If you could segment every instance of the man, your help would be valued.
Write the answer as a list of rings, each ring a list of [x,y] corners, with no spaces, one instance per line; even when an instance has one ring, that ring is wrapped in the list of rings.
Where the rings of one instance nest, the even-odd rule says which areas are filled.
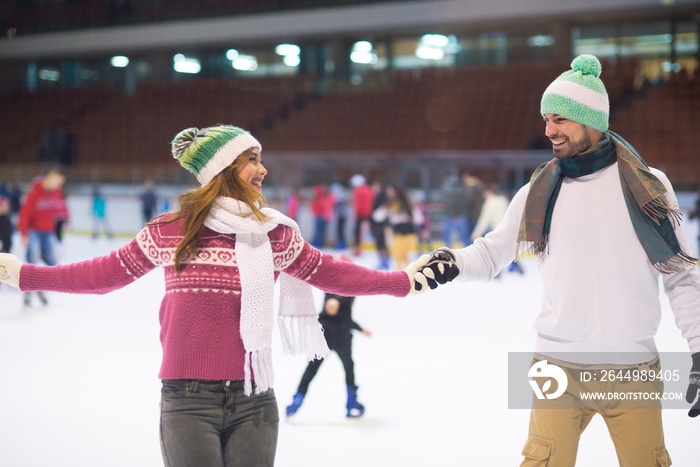
[[[466,187],[464,180],[470,175],[468,174],[461,180],[456,175],[452,175],[447,178],[442,188],[442,197],[445,204],[443,214],[444,218],[443,223],[443,239],[444,245],[451,247],[452,244],[453,232],[456,232],[459,240],[465,247],[472,243],[468,238],[470,234],[470,229],[468,223],[467,214],[469,201]]]
[[[143,219],[144,223],[150,222],[153,218],[156,211],[157,201],[157,197],[155,193],[155,184],[153,180],[147,179],[144,185],[144,190],[140,197],[141,198],[142,214]]]
[[[630,369],[658,371],[660,367],[654,338],[662,316],[657,279],[661,276],[678,326],[689,344],[693,362],[687,396],[688,403],[696,400],[700,378],[700,282],[680,222],[677,201],[671,185],[663,173],[647,166],[633,147],[608,129],[609,106],[606,89],[600,79],[601,65],[595,57],[585,54],[572,61],[572,69],[559,76],[544,92],[540,109],[545,122],[545,134],[552,143],[554,158],[536,170],[529,183],[516,194],[500,224],[490,233],[462,250],[438,250],[406,268],[415,272],[414,291],[419,292],[458,277],[462,280],[490,280],[520,252],[530,251],[536,254],[545,288],[541,311],[536,320],[535,362],[546,360],[562,368],[570,382],[580,370],[596,365],[605,369]],[[617,405],[598,402],[583,405],[571,389],[550,406],[533,397],[529,435],[524,448],[522,466],[551,465],[559,467],[575,466],[579,436],[596,413],[604,417],[621,465],[638,467],[671,465],[664,443],[660,401]],[[612,384],[611,391],[659,392],[663,385],[656,381],[628,385]],[[689,412],[691,418],[700,414],[700,401]]]
[[[472,242],[471,234],[474,230],[479,218],[485,198],[485,188],[484,183],[475,176],[470,173],[464,173],[462,179],[466,195],[466,213],[467,231],[464,246],[469,246]]]
[[[38,177],[33,182],[20,209],[19,215],[18,228],[21,234],[22,244],[27,250],[27,262],[36,264],[36,255],[38,250],[44,263],[51,266],[56,265],[56,261],[53,240],[55,233],[55,224],[57,217],[68,219],[68,212],[63,198],[62,187],[65,182],[65,177],[57,168],[51,168],[44,177]],[[26,293],[24,299],[25,306],[31,306],[30,294]],[[38,291],[37,295],[42,303],[46,305],[46,297]]]

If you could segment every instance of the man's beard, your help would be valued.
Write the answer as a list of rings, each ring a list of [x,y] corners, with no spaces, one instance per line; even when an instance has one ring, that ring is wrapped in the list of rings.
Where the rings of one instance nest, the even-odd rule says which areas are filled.
[[[578,154],[585,151],[593,145],[590,137],[587,133],[578,141],[574,142],[570,139],[567,140],[567,144],[561,149],[553,148],[553,154],[555,158],[560,159],[565,159],[573,157]]]

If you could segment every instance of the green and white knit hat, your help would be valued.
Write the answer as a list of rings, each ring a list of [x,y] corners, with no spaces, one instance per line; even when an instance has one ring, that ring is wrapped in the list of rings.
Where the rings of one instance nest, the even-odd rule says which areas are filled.
[[[580,55],[573,60],[570,70],[563,73],[545,89],[541,102],[541,114],[552,113],[563,116],[603,132],[608,129],[609,109],[608,93],[599,77],[603,68],[598,59],[592,55]]]
[[[260,144],[249,132],[234,126],[221,125],[200,130],[194,127],[186,129],[177,134],[172,143],[172,155],[184,168],[193,173],[202,186],[206,185],[218,174],[233,163],[239,155],[252,148],[262,149]]]

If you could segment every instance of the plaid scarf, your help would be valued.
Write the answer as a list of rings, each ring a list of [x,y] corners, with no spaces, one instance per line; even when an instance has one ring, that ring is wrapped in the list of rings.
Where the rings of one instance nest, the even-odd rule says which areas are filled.
[[[635,232],[651,263],[661,273],[670,274],[694,265],[696,259],[682,251],[674,231],[674,226],[679,224],[681,212],[668,205],[667,191],[662,182],[650,172],[649,167],[632,146],[614,132],[606,131],[600,142],[584,153],[571,158],[560,160],[555,158],[539,167],[533,174],[518,234],[517,255],[530,251],[542,258],[546,252],[553,211],[564,177],[575,178],[593,173],[617,162],[624,197]]]

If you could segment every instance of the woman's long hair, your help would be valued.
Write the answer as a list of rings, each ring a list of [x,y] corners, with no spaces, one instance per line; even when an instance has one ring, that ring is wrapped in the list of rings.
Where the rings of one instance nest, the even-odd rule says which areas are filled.
[[[398,202],[398,211],[407,214],[411,222],[413,222],[413,207],[404,189],[397,185],[390,185],[394,189],[395,197],[395,201]]]
[[[206,186],[185,192],[178,197],[179,210],[161,218],[148,225],[159,225],[184,219],[183,230],[183,238],[175,251],[175,268],[177,275],[181,272],[183,263],[190,257],[194,257],[197,250],[201,231],[212,206],[218,197],[227,197],[234,198],[248,205],[258,219],[263,223],[270,219],[262,213],[259,208],[266,206],[266,201],[262,193],[238,176],[238,171],[248,163],[252,152],[252,148],[238,156],[232,164],[217,175]]]

